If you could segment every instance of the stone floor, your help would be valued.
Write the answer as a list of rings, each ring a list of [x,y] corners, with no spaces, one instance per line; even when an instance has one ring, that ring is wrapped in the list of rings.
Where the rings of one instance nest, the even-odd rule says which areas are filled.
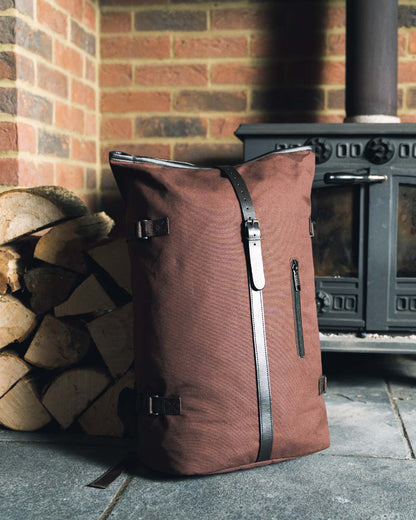
[[[123,443],[102,439],[36,433],[28,434],[0,430],[0,520],[77,520],[132,519],[139,520],[270,519],[335,520],[339,519],[416,520],[416,358],[401,356],[325,354],[324,365],[330,384],[326,398],[331,432],[331,447],[324,452],[297,460],[255,469],[208,477],[172,479],[161,477],[141,468],[129,475],[124,474],[104,491],[85,486],[121,457],[127,448]]]

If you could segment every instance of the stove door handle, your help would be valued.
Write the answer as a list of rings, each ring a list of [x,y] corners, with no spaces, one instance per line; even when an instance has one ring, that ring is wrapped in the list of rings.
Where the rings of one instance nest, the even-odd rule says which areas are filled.
[[[384,182],[388,179],[387,175],[365,173],[363,174],[356,174],[345,172],[339,172],[337,173],[326,173],[324,176],[324,180],[325,184],[338,185],[365,184],[373,183]]]

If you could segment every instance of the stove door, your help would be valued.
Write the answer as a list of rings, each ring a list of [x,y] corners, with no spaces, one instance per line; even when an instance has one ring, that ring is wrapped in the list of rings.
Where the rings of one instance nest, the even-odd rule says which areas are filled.
[[[358,330],[364,327],[364,283],[363,252],[364,246],[362,242],[364,222],[366,217],[365,212],[366,185],[362,184],[353,184],[327,185],[322,178],[315,180],[312,192],[312,220],[314,224],[315,234],[312,242],[314,259],[317,302],[319,326],[321,330]]]
[[[391,226],[393,238],[392,243],[392,256],[389,285],[391,296],[389,300],[388,317],[388,323],[391,330],[398,329],[403,330],[414,329],[416,321],[416,179],[406,176],[395,175],[393,182],[393,199],[396,205],[393,209],[393,216]]]

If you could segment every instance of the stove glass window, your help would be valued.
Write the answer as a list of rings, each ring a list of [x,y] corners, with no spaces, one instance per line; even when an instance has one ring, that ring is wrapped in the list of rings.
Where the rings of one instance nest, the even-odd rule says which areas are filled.
[[[312,192],[312,220],[314,224],[315,236],[312,240],[315,270],[316,276],[339,277],[358,277],[359,226],[360,196],[360,186],[343,186],[336,187],[315,188]]]
[[[397,245],[397,277],[416,277],[416,185],[399,184],[399,189]]]

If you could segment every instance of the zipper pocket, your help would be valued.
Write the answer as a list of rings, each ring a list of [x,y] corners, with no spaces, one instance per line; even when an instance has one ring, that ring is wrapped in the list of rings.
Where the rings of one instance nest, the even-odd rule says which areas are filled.
[[[300,292],[301,294],[301,287],[299,273],[299,264],[296,259],[292,259],[291,265],[292,277],[292,291],[293,305],[294,319],[295,331],[297,350],[299,357],[303,358],[305,356],[304,343],[302,322],[301,303]]]

